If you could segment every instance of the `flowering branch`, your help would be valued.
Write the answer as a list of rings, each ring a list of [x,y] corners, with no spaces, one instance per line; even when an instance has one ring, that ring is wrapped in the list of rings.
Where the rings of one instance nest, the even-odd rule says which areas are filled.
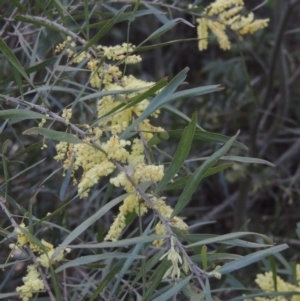
[[[119,171],[125,173],[127,179],[134,188],[137,193],[147,202],[148,206],[152,209],[154,213],[159,219],[165,228],[169,236],[170,240],[175,242],[175,243],[189,267],[189,269],[195,276],[198,280],[200,285],[204,290],[204,284],[201,278],[211,276],[198,267],[190,258],[185,249],[185,248],[176,236],[171,227],[168,220],[162,215],[160,211],[156,209],[151,196],[150,196],[145,192],[136,184],[123,166],[119,164],[115,159],[109,159]],[[7,101],[15,105],[24,105],[32,108],[42,113],[47,114],[52,117],[57,121],[61,122],[70,127],[81,139],[86,140],[87,138],[87,134],[75,125],[69,122],[64,118],[49,110],[44,108],[44,107],[11,97],[6,97]],[[90,140],[90,143],[97,148],[102,148],[99,144],[92,140]]]
[[[39,288],[44,287],[48,293],[51,301],[55,301],[56,300],[47,281],[47,279],[43,271],[38,265],[39,265],[37,259],[37,258],[29,246],[24,246],[22,247],[26,247],[27,252],[37,268],[39,274],[35,273],[35,268],[32,267],[34,266],[28,266],[31,267],[28,273],[27,277],[23,278],[29,280],[26,282],[28,282],[35,280],[37,284],[39,281],[38,279],[39,275],[42,279],[43,283]],[[5,205],[6,201],[1,195],[0,198],[0,206],[10,221],[15,230],[15,231],[21,228],[20,226],[14,219]],[[30,289],[33,287],[26,287],[26,285],[23,285],[20,289],[21,295],[28,296],[26,295],[31,294]],[[24,289],[22,294],[22,292],[23,286],[25,290],[24,292]],[[31,275],[32,279],[29,279]],[[25,300],[26,297],[22,299]],[[25,284],[25,279],[24,282]],[[37,291],[39,290],[38,288]]]

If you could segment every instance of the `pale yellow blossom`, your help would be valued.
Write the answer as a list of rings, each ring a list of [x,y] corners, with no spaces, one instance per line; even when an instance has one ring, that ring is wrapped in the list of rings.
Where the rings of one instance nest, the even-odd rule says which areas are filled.
[[[253,11],[246,16],[240,14],[244,7],[244,2],[241,0],[216,0],[205,8],[203,17],[197,19],[198,24],[197,29],[197,33],[199,41],[198,46],[200,51],[207,49],[208,43],[208,28],[217,37],[218,43],[221,49],[226,50],[230,49],[231,45],[225,29],[229,29],[239,35],[252,34],[258,30],[268,26],[269,19],[255,20]]]
[[[197,21],[199,24],[197,27],[197,31],[199,42],[198,41],[198,46],[200,51],[207,49],[208,45],[208,32],[207,19],[203,18],[198,18]]]
[[[207,19],[207,24],[210,29],[217,38],[218,43],[221,49],[226,50],[230,49],[230,43],[227,35],[225,31],[226,27],[225,25],[219,22],[208,20]]]
[[[292,292],[292,291],[300,293],[300,288],[299,284],[300,276],[300,264],[296,264],[296,274],[297,278],[298,286],[289,283],[284,281],[280,276],[276,276],[277,288],[277,290],[275,290],[274,280],[273,277],[273,273],[271,272],[267,272],[263,274],[258,274],[255,281],[260,288],[265,292],[267,293],[278,292]],[[253,299],[256,301],[289,301],[287,300],[296,301],[300,301],[300,295],[294,295],[289,297],[283,296],[277,296],[268,298],[266,297],[259,297]],[[247,300],[245,301],[249,301],[251,300]]]
[[[72,109],[67,109],[65,108],[62,113],[62,117],[64,117],[66,121],[66,122],[68,125],[72,116]]]
[[[163,223],[158,222],[155,227],[155,233],[158,235],[166,235],[167,233],[166,227],[162,224]],[[161,239],[153,241],[153,245],[157,247],[159,247],[163,245],[164,241],[164,239]]]
[[[84,174],[79,184],[78,185],[78,192],[80,196],[80,198],[87,197],[90,189],[96,184],[98,183],[99,179],[110,174],[114,171],[115,167],[113,163],[109,161],[104,161],[99,164],[93,164],[93,167],[90,167]]]
[[[34,296],[32,294],[45,290],[44,282],[43,282],[37,269],[37,265],[29,265],[27,268],[27,274],[26,276],[22,278],[24,285],[21,286],[16,288],[16,291],[20,293],[20,297],[23,301],[27,301]]]

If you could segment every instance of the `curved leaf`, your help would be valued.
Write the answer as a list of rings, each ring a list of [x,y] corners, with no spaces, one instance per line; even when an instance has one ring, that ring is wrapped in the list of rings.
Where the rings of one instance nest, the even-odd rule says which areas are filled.
[[[218,272],[222,274],[226,274],[232,272],[236,270],[244,267],[260,260],[265,257],[275,253],[280,252],[290,247],[286,244],[282,244],[282,245],[271,247],[266,250],[258,251],[254,253],[252,253],[234,261],[226,264],[221,267],[218,271]]]
[[[193,117],[191,123],[187,126],[183,132],[181,139],[181,140],[178,146],[174,157],[171,163],[162,179],[157,187],[154,192],[154,195],[156,195],[165,188],[165,187],[172,179],[181,167],[188,155],[192,144],[196,126],[197,120],[197,115],[193,113]]]
[[[80,236],[82,232],[83,232],[94,223],[97,221],[112,208],[123,200],[127,195],[128,194],[124,194],[119,197],[116,198],[108,203],[102,207],[94,214],[87,219],[79,225],[70,233],[67,236],[62,243],[58,246],[53,254],[51,259],[53,259],[65,248],[69,245],[69,243]]]
[[[142,259],[145,257],[141,255],[130,254],[117,252],[109,252],[111,253],[107,253],[98,255],[93,255],[83,256],[79,257],[60,266],[55,270],[55,273],[58,273],[62,271],[67,268],[72,267],[85,265],[107,259],[112,258],[122,258]]]
[[[85,143],[83,144],[88,144],[88,143],[82,140],[71,134],[63,132],[55,131],[50,129],[35,127],[33,128],[31,128],[23,132],[23,134],[28,135],[33,135],[38,134],[42,135],[47,138],[57,141],[61,141],[70,143],[74,144]]]
[[[206,171],[214,165],[229,149],[232,145],[236,138],[239,133],[239,132],[234,136],[222,147],[216,152],[199,167],[190,178],[187,183],[182,193],[179,198],[178,202],[177,202],[172,214],[170,218],[174,217],[176,215],[181,212],[182,209],[187,205],[191,198],[191,197],[197,188],[200,182],[203,178]]]
[[[162,190],[166,191],[169,190],[179,189],[184,187],[190,178],[192,176],[190,175],[188,176],[187,176],[171,183],[166,187]],[[210,168],[210,169],[206,171],[203,177],[204,178],[213,175],[231,167],[232,167],[233,164],[229,163],[230,164],[225,164]]]
[[[196,129],[194,137],[195,141],[196,140],[215,143],[220,143],[222,144],[227,142],[227,141],[231,138],[224,135],[205,131]],[[181,137],[183,130],[173,130],[166,133],[168,133],[170,137]],[[248,151],[248,148],[243,144],[237,141],[234,141],[232,146]]]
[[[181,291],[184,286],[186,286],[191,279],[192,278],[192,274],[184,279],[178,282],[170,289],[162,294],[158,297],[152,300],[153,301],[163,301],[168,300],[172,297],[178,292]]]
[[[53,118],[42,114],[25,109],[11,109],[7,110],[4,110],[0,111],[0,119],[23,119],[21,120],[30,119],[49,119],[53,120]]]

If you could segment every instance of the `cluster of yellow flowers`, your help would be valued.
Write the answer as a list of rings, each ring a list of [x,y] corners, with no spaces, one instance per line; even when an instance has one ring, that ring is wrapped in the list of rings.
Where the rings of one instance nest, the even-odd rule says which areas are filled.
[[[87,68],[91,70],[90,81],[91,86],[107,91],[120,91],[120,94],[107,95],[98,100],[97,109],[98,124],[94,127],[85,126],[89,135],[85,142],[81,144],[70,144],[62,141],[56,146],[57,152],[56,161],[63,161],[63,169],[73,168],[71,174],[74,184],[78,185],[78,192],[81,198],[87,197],[90,190],[102,177],[110,175],[116,169],[113,160],[123,164],[126,170],[130,170],[130,178],[135,185],[159,182],[164,176],[164,166],[146,163],[144,143],[153,137],[153,132],[163,132],[164,128],[152,126],[149,119],[143,120],[136,129],[139,135],[130,140],[124,140],[119,138],[118,134],[127,129],[135,118],[141,115],[151,102],[147,99],[125,109],[109,114],[120,105],[129,103],[130,99],[139,95],[155,84],[138,79],[132,75],[122,76],[122,72],[115,64],[114,66],[104,63],[100,66],[100,58],[92,58],[86,54],[81,58],[87,58]],[[130,195],[125,198],[122,205],[119,209],[119,213],[111,227],[105,239],[114,241],[119,238],[126,225],[126,215],[133,212],[140,216],[144,215],[149,209],[147,202],[136,192],[132,184],[128,179],[129,172],[120,172],[109,181],[116,187],[123,187]],[[140,56],[130,54],[136,47],[131,44],[124,43],[120,45],[108,47],[104,46],[96,46],[99,55],[109,60],[119,63],[137,63],[141,60]],[[170,220],[173,210],[170,206],[166,205],[164,198],[154,198],[150,192],[149,196],[153,202],[154,208],[160,212],[169,222],[171,226],[186,231],[188,227],[180,217],[175,217]],[[57,52],[67,48],[68,56],[77,62],[75,51],[72,52],[68,49],[76,49],[73,43],[69,38],[57,47]],[[166,234],[165,226],[158,222],[155,229],[157,234]],[[102,152],[90,144],[92,140],[105,152]],[[76,176],[78,170],[82,171],[81,179],[77,181]],[[150,116],[155,118],[159,116],[160,111],[156,111]],[[159,246],[163,243],[163,240],[154,241],[154,245]],[[64,118],[68,117],[68,112],[64,112]]]
[[[135,50],[135,46],[130,43],[123,43],[122,45],[110,46],[111,47],[103,46],[101,45],[97,47],[97,50],[99,50],[101,56],[114,61],[121,61],[122,63],[129,64],[134,64],[138,63],[142,60],[140,56],[138,55],[127,55]]]
[[[299,285],[294,285],[284,281],[281,277],[277,276],[276,275],[277,289],[276,291],[275,288],[273,276],[272,272],[267,272],[264,274],[258,274],[255,281],[262,290],[267,293],[278,292],[298,292],[300,293],[300,264],[296,264],[296,270],[297,284]],[[289,297],[282,296],[268,297],[270,298],[261,297],[257,297],[253,299],[256,301],[289,301],[287,300],[294,301],[300,301],[300,294],[299,295],[287,296]],[[245,301],[249,301],[251,300],[247,300]]]
[[[38,254],[37,259],[37,263],[27,266],[27,275],[23,279],[24,285],[17,287],[16,291],[20,293],[20,297],[24,301],[28,301],[32,297],[34,293],[45,290],[44,282],[42,280],[38,271],[38,264],[46,268],[49,268],[50,264],[54,264],[61,261],[66,252],[68,253],[72,250],[70,248],[66,248],[57,255],[54,259],[50,260],[55,250],[54,246],[46,241],[45,240],[41,240],[42,245],[46,248],[46,253],[27,236],[21,229],[21,228],[27,231],[27,228],[23,222],[19,226],[14,229],[14,231],[17,235],[17,242],[9,244],[9,247],[14,251],[20,251],[23,247],[28,246],[33,252]]]
[[[200,51],[207,49],[208,45],[208,29],[210,29],[215,36],[221,49],[225,50],[229,50],[231,46],[229,39],[226,33],[227,28],[231,30],[240,36],[248,34],[252,34],[258,30],[268,26],[269,19],[260,19],[254,20],[254,15],[251,11],[246,17],[239,14],[244,7],[244,3],[243,0],[217,0],[205,8],[203,17],[197,19],[198,24],[197,31],[199,42],[198,46]]]

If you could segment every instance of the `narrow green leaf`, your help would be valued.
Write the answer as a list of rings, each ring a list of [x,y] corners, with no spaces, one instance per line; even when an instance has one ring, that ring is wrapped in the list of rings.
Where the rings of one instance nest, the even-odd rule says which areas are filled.
[[[176,19],[174,19],[168,22],[161,27],[155,31],[147,38],[143,41],[141,45],[150,40],[155,39],[161,36],[170,30],[176,25],[180,23],[184,23],[192,27],[194,27],[194,25],[193,25],[185,20],[186,19],[178,18]]]
[[[22,120],[29,119],[40,119],[44,118],[45,119],[49,119],[53,120],[53,118],[48,116],[25,109],[7,109],[9,110],[4,110],[0,111],[0,119],[24,119]]]
[[[65,25],[66,21],[65,14],[68,14],[61,2],[57,0],[52,0],[50,1],[54,4],[54,8],[55,7],[57,12],[58,12],[60,19],[63,25]]]
[[[161,43],[149,45],[150,46],[143,46],[139,47],[138,52],[147,51],[153,49],[158,49],[156,48],[167,46],[173,44],[177,44],[189,42],[194,41],[198,41],[198,38],[186,38],[188,39],[183,39],[173,40]]]
[[[159,235],[151,234],[153,235],[138,237],[111,242],[106,242],[95,244],[86,244],[70,245],[71,248],[86,248],[90,249],[97,248],[110,248],[125,247],[130,245],[134,245],[138,243],[144,243],[151,242],[155,240],[163,239],[167,237],[166,235]],[[125,198],[124,195],[123,198]]]
[[[216,262],[216,261],[224,263],[226,261],[230,261],[238,259],[242,257],[243,256],[229,253],[208,253],[207,256],[207,261],[210,262]],[[198,255],[194,255],[190,257],[193,262],[196,263],[202,263],[202,259],[198,257],[200,256]]]
[[[115,265],[114,266],[105,277],[101,280],[100,284],[94,292],[89,301],[92,301],[99,298],[99,295],[102,290],[107,287],[107,286],[111,279],[113,279],[118,272],[120,271],[123,266],[125,261],[123,260],[121,260]]]
[[[102,207],[94,214],[87,219],[75,228],[64,240],[56,249],[52,256],[52,260],[53,259],[65,248],[75,239],[79,237],[81,234],[83,232],[94,223],[97,221],[112,208],[119,203],[124,199],[124,195],[126,196],[126,194],[125,194],[121,196],[116,198],[108,203]]]
[[[28,69],[25,69],[26,74],[30,74],[34,72],[41,71],[39,70],[44,70],[46,66],[53,65],[57,60],[57,58],[55,57],[51,57],[51,58],[43,60],[43,61],[27,68]]]
[[[270,243],[272,243],[272,240],[265,235],[253,232],[234,232],[236,233],[231,233],[223,235],[216,235],[218,236],[208,238],[186,246],[186,248],[190,248],[198,246],[206,245],[214,243],[218,243],[226,241],[231,241],[238,238],[250,235],[258,236],[261,237]]]
[[[176,215],[181,212],[183,208],[187,205],[191,198],[191,197],[197,188],[200,182],[203,178],[206,171],[214,165],[220,158],[222,156],[227,152],[232,145],[236,138],[239,133],[239,132],[234,136],[230,139],[230,140],[226,142],[224,146],[222,147],[216,152],[199,167],[191,177],[188,181],[176,205],[170,218],[174,217]]]
[[[10,157],[8,158],[10,159],[21,156],[24,154],[29,153],[31,151],[36,149],[40,149],[42,147],[43,143],[44,142],[38,141],[40,142],[35,143],[24,149],[14,154]]]
[[[152,277],[150,278],[149,285],[146,289],[146,291],[143,297],[142,301],[149,301],[153,293],[160,283],[166,271],[170,268],[171,264],[171,261],[167,260],[163,260],[158,266],[154,272],[153,273]]]
[[[118,272],[118,277],[115,283],[113,288],[110,292],[110,297],[107,299],[111,299],[112,298],[119,287],[120,284],[125,275],[128,271],[129,270],[131,265],[134,260],[135,259],[129,258],[127,258],[124,265],[119,273]],[[144,243],[138,243],[130,252],[130,254],[135,255],[139,253],[144,245]],[[152,221],[149,223],[144,231],[141,236],[145,236],[147,237],[152,227],[154,220],[153,218]]]
[[[131,254],[116,252],[110,252],[112,253],[108,253],[97,255],[91,255],[79,257],[60,266],[55,270],[55,273],[59,273],[67,268],[78,266],[81,266],[107,259],[114,258],[121,258],[119,259],[125,258],[138,259],[142,259],[145,257],[140,255]]]
[[[137,92],[147,89],[147,87],[145,88],[141,87],[143,88],[130,89],[122,90],[115,90],[103,91],[99,91],[95,93],[91,93],[85,96],[80,98],[79,101],[80,102],[88,100],[93,99],[97,100],[105,96],[112,95],[120,95],[125,94],[125,95],[130,93]]]
[[[220,91],[223,89],[220,85],[206,85],[208,86],[203,86],[185,90],[177,92],[170,96],[169,100],[167,101],[171,102],[177,99],[180,99],[193,97],[202,95],[215,92]]]
[[[60,200],[64,200],[67,189],[71,180],[72,173],[74,160],[74,156],[73,159],[66,172],[65,173],[64,179],[63,179],[59,194]]]
[[[187,176],[171,183],[166,187],[163,190],[165,191],[183,188],[191,177],[191,175],[190,175],[188,176]],[[231,167],[232,167],[233,164],[229,163],[228,164],[218,165],[220,166],[213,167],[206,171],[203,177],[204,178],[213,175]]]
[[[205,271],[207,270],[207,246],[205,245],[203,245],[201,249],[201,259],[204,272]]]
[[[276,266],[275,259],[274,255],[269,255],[271,256],[268,256],[269,263],[271,268],[273,281],[274,289],[276,292],[277,290],[277,270]]]
[[[299,239],[300,239],[300,223],[299,221],[296,225],[296,233]]]
[[[14,261],[12,262],[8,262],[4,264],[0,264],[0,269],[3,270],[7,268],[12,265],[15,265],[20,264],[29,260],[30,260],[30,258],[26,258],[28,259]]]
[[[132,12],[127,13],[125,12],[120,16],[116,22],[117,23],[119,23],[125,21],[130,21],[132,18]],[[139,10],[141,11],[137,11],[135,15],[135,18],[142,17],[148,15],[153,15],[153,10]],[[96,23],[90,24],[90,29],[94,28],[98,29],[102,27],[106,24],[107,21],[101,21]],[[110,17],[114,15],[117,11],[116,9],[115,12],[111,14],[109,12],[108,14],[106,13],[101,12],[101,14],[98,14],[94,16],[97,18],[102,18],[107,16]],[[76,30],[80,30],[82,28],[80,27],[75,28],[73,29],[76,33]],[[105,5],[103,4],[102,4],[103,6]],[[159,12],[160,14],[162,13],[160,12]]]
[[[172,297],[178,292],[182,290],[184,286],[186,286],[191,279],[192,277],[192,275],[189,276],[175,284],[174,285],[172,288],[162,294],[158,297],[152,300],[153,301],[163,301],[170,300],[171,296]]]
[[[83,26],[81,27],[84,28],[86,31],[86,35],[89,40],[90,26],[90,19],[92,18],[90,18],[88,2],[87,0],[84,0],[84,19],[85,21]]]
[[[8,188],[8,184],[7,183],[9,179],[9,175],[7,163],[8,163],[6,155],[8,145],[10,142],[9,140],[5,140],[3,144],[2,145],[1,149],[2,157],[2,161],[4,177],[5,180],[3,184],[1,185],[6,185],[6,190],[5,194],[7,195]]]
[[[23,4],[19,2],[21,1],[16,0],[12,0],[11,2],[13,5],[13,7],[17,7],[19,12],[26,12],[27,8],[23,5],[21,5]],[[3,15],[2,16],[3,18]]]
[[[55,273],[54,269],[52,265],[50,265],[49,270],[50,268],[51,282],[51,283],[53,286],[56,299],[54,300],[58,301],[61,301],[62,299],[60,284]]]
[[[194,139],[197,140],[207,142],[217,143],[221,143],[222,144],[227,142],[227,141],[231,138],[224,135],[209,132],[197,129],[195,132]],[[183,130],[171,130],[173,131],[168,131],[169,136],[172,137],[181,137]],[[237,141],[234,141],[233,146],[247,151],[248,149],[245,145]]]
[[[14,66],[19,73],[20,74],[31,84],[31,80],[30,79],[27,75],[22,66],[14,54],[7,45],[2,39],[0,36],[0,50],[11,64]]]
[[[178,117],[184,121],[189,122],[187,123],[191,122],[191,118],[178,109],[171,105],[165,104],[163,108],[165,112],[166,111],[167,111],[174,115],[175,115],[176,119]],[[196,126],[196,128],[200,130],[205,131],[198,123]]]
[[[157,253],[148,261],[147,262],[145,266],[145,273],[148,273],[159,261],[162,256],[165,252],[165,250],[161,250]],[[142,268],[131,283],[131,286],[134,287],[134,286],[137,282],[143,275],[143,270]]]
[[[2,299],[11,300],[8,298],[12,297],[21,295],[20,294],[19,292],[14,292],[12,293],[0,293],[0,299]]]
[[[9,63],[9,64],[12,70],[13,77],[18,86],[20,95],[23,95],[23,86],[21,74],[15,66],[10,62]]]
[[[136,13],[140,5],[140,0],[136,0],[134,8],[132,14],[132,16],[130,21],[132,22],[134,19]]]
[[[262,159],[249,157],[233,156],[223,156],[219,159],[222,160],[238,162],[253,164],[264,164],[273,167],[275,167],[276,166],[272,163],[268,161]],[[210,157],[203,157],[196,159],[188,160],[185,162],[203,161],[209,158]]]
[[[205,286],[204,290],[205,296],[205,301],[212,301],[211,291],[210,286],[209,280],[207,277],[205,280]]]
[[[122,139],[126,138],[129,134],[139,123],[145,119],[160,107],[165,100],[169,98],[169,97],[177,88],[184,80],[186,78],[186,74],[188,70],[188,68],[186,68],[183,70],[173,78],[167,86],[157,95],[154,98],[148,106],[138,118],[125,130],[121,136]]]
[[[264,164],[273,167],[275,167],[276,166],[272,163],[266,160],[261,159],[257,158],[248,157],[232,156],[224,156],[220,158],[222,159],[220,160],[227,160],[232,161],[245,163],[258,164]]]
[[[83,143],[85,144],[89,144],[80,139],[75,136],[68,133],[56,131],[50,129],[35,127],[33,128],[31,128],[23,132],[23,134],[28,135],[32,135],[39,134],[44,136],[45,137],[55,141],[61,141],[70,143],[75,144]]]
[[[219,273],[224,274],[230,273],[236,270],[244,267],[260,260],[265,257],[275,253],[280,252],[288,248],[288,244],[284,244],[272,247],[271,247],[265,250],[258,251],[254,253],[245,256],[232,262],[228,263],[224,265],[219,269],[218,270]]]
[[[287,292],[263,292],[254,294],[250,294],[232,298],[227,301],[234,301],[257,300],[261,299],[259,300],[293,300],[289,298],[288,299],[284,298],[275,298],[282,296],[291,297],[295,295],[300,295],[300,292],[298,291],[291,291]]]
[[[117,23],[120,18],[125,10],[130,6],[128,5],[127,5],[122,8],[115,14],[114,14],[113,18],[106,22],[104,26],[102,26],[98,33],[79,51],[78,55],[84,51],[85,51],[90,47],[96,44],[112,27],[115,23]]]
[[[271,246],[275,244],[269,239],[270,243],[269,245],[260,243],[256,243],[236,238],[231,239],[227,240],[228,237],[233,237],[227,235],[233,235],[236,233],[232,233],[230,234],[224,234],[226,235],[225,240],[223,240],[223,236],[208,234],[185,234],[184,239],[190,243],[197,243],[197,247],[206,244],[211,243],[211,239],[217,239],[217,241],[213,240],[215,244],[216,243],[220,243],[237,247],[248,248],[266,248]],[[256,235],[260,236],[262,234],[255,233],[251,234],[251,231],[249,235]],[[205,241],[202,244],[201,241]],[[241,234],[240,231],[239,234]]]
[[[156,195],[161,191],[164,189],[181,167],[189,154],[190,150],[192,144],[195,131],[197,122],[197,116],[194,112],[191,123],[187,126],[183,132],[180,142],[178,146],[174,157],[164,176],[157,187],[154,192],[154,195]]]
[[[20,205],[19,204],[17,201],[1,190],[0,191],[0,196],[4,197],[7,202],[11,205],[14,210],[19,212],[24,216],[26,216],[27,212],[27,210],[26,210]]]
[[[163,13],[162,12],[162,11],[158,9],[154,6],[150,5],[151,2],[149,1],[145,2],[144,0],[143,4],[148,10],[152,12],[153,18],[156,17],[159,22],[160,23],[165,24],[171,20],[165,15],[167,14]],[[172,3],[175,4],[175,3],[176,2]]]

